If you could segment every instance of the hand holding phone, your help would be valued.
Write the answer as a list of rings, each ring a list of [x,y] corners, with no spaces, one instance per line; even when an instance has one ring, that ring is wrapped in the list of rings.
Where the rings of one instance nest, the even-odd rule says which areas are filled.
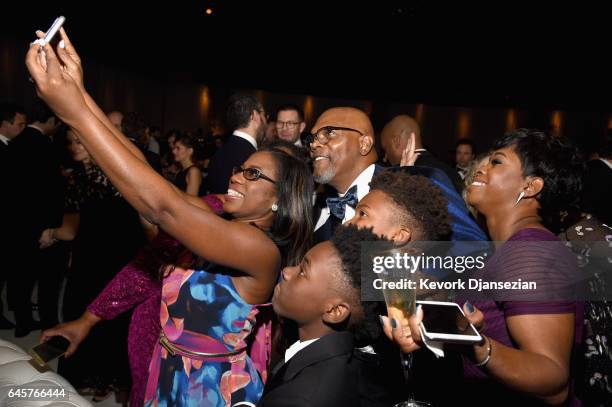
[[[32,348],[29,353],[41,366],[48,362],[52,360],[65,354],[67,350],[70,345],[70,341],[65,338],[61,336],[55,336],[48,340]]]
[[[469,321],[465,315],[462,309],[458,304],[450,302],[422,301],[416,301],[422,307],[423,313],[423,319],[420,326],[422,335],[428,340],[451,343],[457,343],[470,344],[482,342],[482,336]]]

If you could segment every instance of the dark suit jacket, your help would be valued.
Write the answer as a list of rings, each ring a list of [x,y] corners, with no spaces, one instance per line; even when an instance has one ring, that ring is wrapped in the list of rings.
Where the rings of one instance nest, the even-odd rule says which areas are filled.
[[[463,182],[461,178],[455,169],[450,166],[439,160],[428,151],[427,150],[420,152],[415,162],[414,166],[420,166],[427,167],[436,168],[440,170],[446,174],[451,181],[455,188],[458,193],[461,194],[463,187]]]
[[[3,168],[4,170],[4,163],[7,161],[5,161],[8,157],[8,147],[4,142],[0,141],[0,165],[3,165],[2,169]]]
[[[64,181],[60,171],[60,161],[52,140],[33,127],[26,127],[21,133],[10,142],[9,147],[9,178],[10,192],[7,196],[11,212],[17,225],[15,238],[29,241],[33,239],[37,242],[43,230],[48,228],[61,226],[64,210]]]
[[[8,229],[10,216],[10,209],[7,201],[10,196],[9,193],[9,175],[10,168],[8,160],[10,156],[9,155],[8,146],[1,141],[0,142],[0,190],[3,197],[0,201],[0,247],[7,248],[6,243],[9,239],[10,234]]]
[[[239,166],[245,162],[248,157],[256,151],[252,144],[239,136],[231,135],[228,140],[215,154],[210,161],[208,169],[208,174],[205,180],[206,190],[208,194],[225,194],[228,188],[229,180],[232,174],[232,167]]]
[[[347,332],[335,332],[321,338],[296,354],[286,363],[276,367],[267,382],[262,397],[256,406],[263,407],[328,407],[389,406],[389,401],[383,388],[372,373],[377,370],[372,368],[377,359],[354,349],[352,334]]]

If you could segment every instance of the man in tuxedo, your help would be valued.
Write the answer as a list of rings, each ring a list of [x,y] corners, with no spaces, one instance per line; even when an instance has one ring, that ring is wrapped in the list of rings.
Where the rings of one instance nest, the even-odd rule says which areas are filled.
[[[420,128],[417,122],[411,117],[407,115],[398,115],[385,125],[380,135],[382,148],[389,163],[393,166],[400,165],[402,154],[412,133],[414,134],[415,142],[415,150],[419,155],[414,165],[419,166],[436,168],[444,172],[452,182],[456,190],[460,195],[463,188],[462,181],[456,171],[450,166],[439,160],[423,147]]]
[[[373,324],[379,327],[379,321],[367,320],[360,297],[361,273],[361,243],[383,240],[368,229],[358,229],[354,226],[338,228],[332,240],[321,243],[309,250],[299,265],[283,269],[280,282],[275,289],[273,299],[274,310],[280,317],[296,322],[300,339],[287,349],[283,360],[272,369],[258,407],[308,406],[313,407],[362,406],[385,406],[392,405],[376,372],[376,358],[355,348],[361,340],[371,341],[369,327]]]
[[[471,140],[467,139],[461,139],[456,143],[455,150],[455,155],[456,169],[459,176],[464,180],[470,165],[475,156],[474,151],[474,144]]]
[[[208,194],[223,194],[227,193],[228,184],[234,167],[242,165],[250,155],[257,151],[258,145],[264,138],[267,126],[267,114],[261,103],[255,96],[244,94],[237,94],[232,96],[226,110],[226,123],[229,128],[234,129],[232,134],[227,141],[215,154],[210,161],[208,169],[208,174],[205,180],[206,190]]]
[[[13,170],[9,164],[9,144],[18,134],[22,132],[26,124],[26,117],[25,110],[19,106],[12,103],[1,103],[0,109],[0,188],[5,198],[0,201],[0,206],[3,215],[0,218],[0,250],[2,254],[1,258],[4,265],[0,274],[0,292],[1,292],[8,278],[8,274],[14,267],[14,252],[8,249],[12,238],[10,231],[9,222],[12,216],[8,206],[10,195],[10,189],[9,180]],[[5,318],[1,301],[0,304],[0,329],[10,329],[14,328],[14,324]]]
[[[313,165],[313,173],[315,181],[326,186],[326,193],[318,195],[315,205],[315,228],[314,239],[316,243],[329,239],[337,226],[349,220],[353,217],[357,202],[369,192],[369,184],[375,172],[381,171],[383,167],[376,166],[377,154],[374,145],[374,131],[370,120],[364,112],[355,108],[340,107],[327,110],[318,119],[313,127],[313,134],[310,141],[310,148]]]
[[[39,277],[39,311],[45,326],[57,323],[57,307],[59,291],[63,268],[57,263],[62,256],[52,248],[39,250],[39,239],[45,229],[58,227],[62,224],[64,204],[64,183],[60,171],[60,160],[56,153],[52,137],[60,123],[54,113],[40,100],[32,106],[29,117],[31,123],[17,136],[9,144],[10,163],[11,167],[10,206],[12,219],[10,248],[21,255],[10,272],[9,281],[9,296],[14,307],[16,324],[15,337],[21,337],[38,328],[39,324],[33,321],[30,299],[34,283]]]
[[[26,115],[25,110],[16,104],[8,103],[0,103],[0,151],[3,155],[5,153],[9,142],[22,132],[26,125]]]

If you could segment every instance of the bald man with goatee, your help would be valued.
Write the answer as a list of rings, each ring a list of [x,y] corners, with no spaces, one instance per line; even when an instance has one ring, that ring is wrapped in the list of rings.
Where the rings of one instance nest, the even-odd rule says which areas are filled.
[[[415,151],[419,154],[414,164],[416,166],[436,168],[445,173],[453,184],[456,189],[460,194],[463,188],[462,181],[455,170],[450,166],[439,160],[423,147],[420,128],[417,122],[411,117],[407,115],[398,115],[385,125],[380,135],[382,149],[384,150],[386,159],[392,166],[396,166],[400,165],[402,154],[408,143],[410,136],[414,133],[415,141]]]
[[[315,231],[315,241],[318,242],[329,239],[337,226],[351,219],[354,215],[354,209],[358,201],[362,199],[370,190],[369,184],[374,174],[383,169],[376,165],[377,155],[374,145],[374,133],[371,121],[365,113],[359,109],[346,107],[339,107],[327,110],[318,119],[313,127],[312,135],[314,136],[310,145],[314,176],[316,181],[327,186],[327,193],[318,197],[315,209],[316,218]]]

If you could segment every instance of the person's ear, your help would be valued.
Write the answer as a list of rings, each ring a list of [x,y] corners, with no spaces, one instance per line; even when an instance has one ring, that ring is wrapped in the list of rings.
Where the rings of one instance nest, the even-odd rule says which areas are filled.
[[[303,120],[300,125],[299,130],[300,134],[303,133],[304,130],[306,126],[306,124]]]
[[[256,121],[256,122],[260,120],[257,110],[253,109],[250,116],[250,121]]]
[[[544,186],[544,180],[539,177],[532,176],[527,178],[526,186],[524,190],[525,192],[525,198],[529,198],[537,196],[542,190]]]
[[[323,321],[328,324],[336,325],[342,323],[350,318],[351,312],[351,306],[347,302],[340,300],[335,300],[330,302],[324,307],[325,311],[322,317]]]
[[[363,156],[367,155],[372,149],[374,145],[374,141],[372,136],[368,135],[364,135],[360,137],[360,154]]]
[[[411,241],[412,239],[412,230],[406,227],[402,227],[394,231],[390,237],[391,241],[393,242],[395,246],[401,246]]]

